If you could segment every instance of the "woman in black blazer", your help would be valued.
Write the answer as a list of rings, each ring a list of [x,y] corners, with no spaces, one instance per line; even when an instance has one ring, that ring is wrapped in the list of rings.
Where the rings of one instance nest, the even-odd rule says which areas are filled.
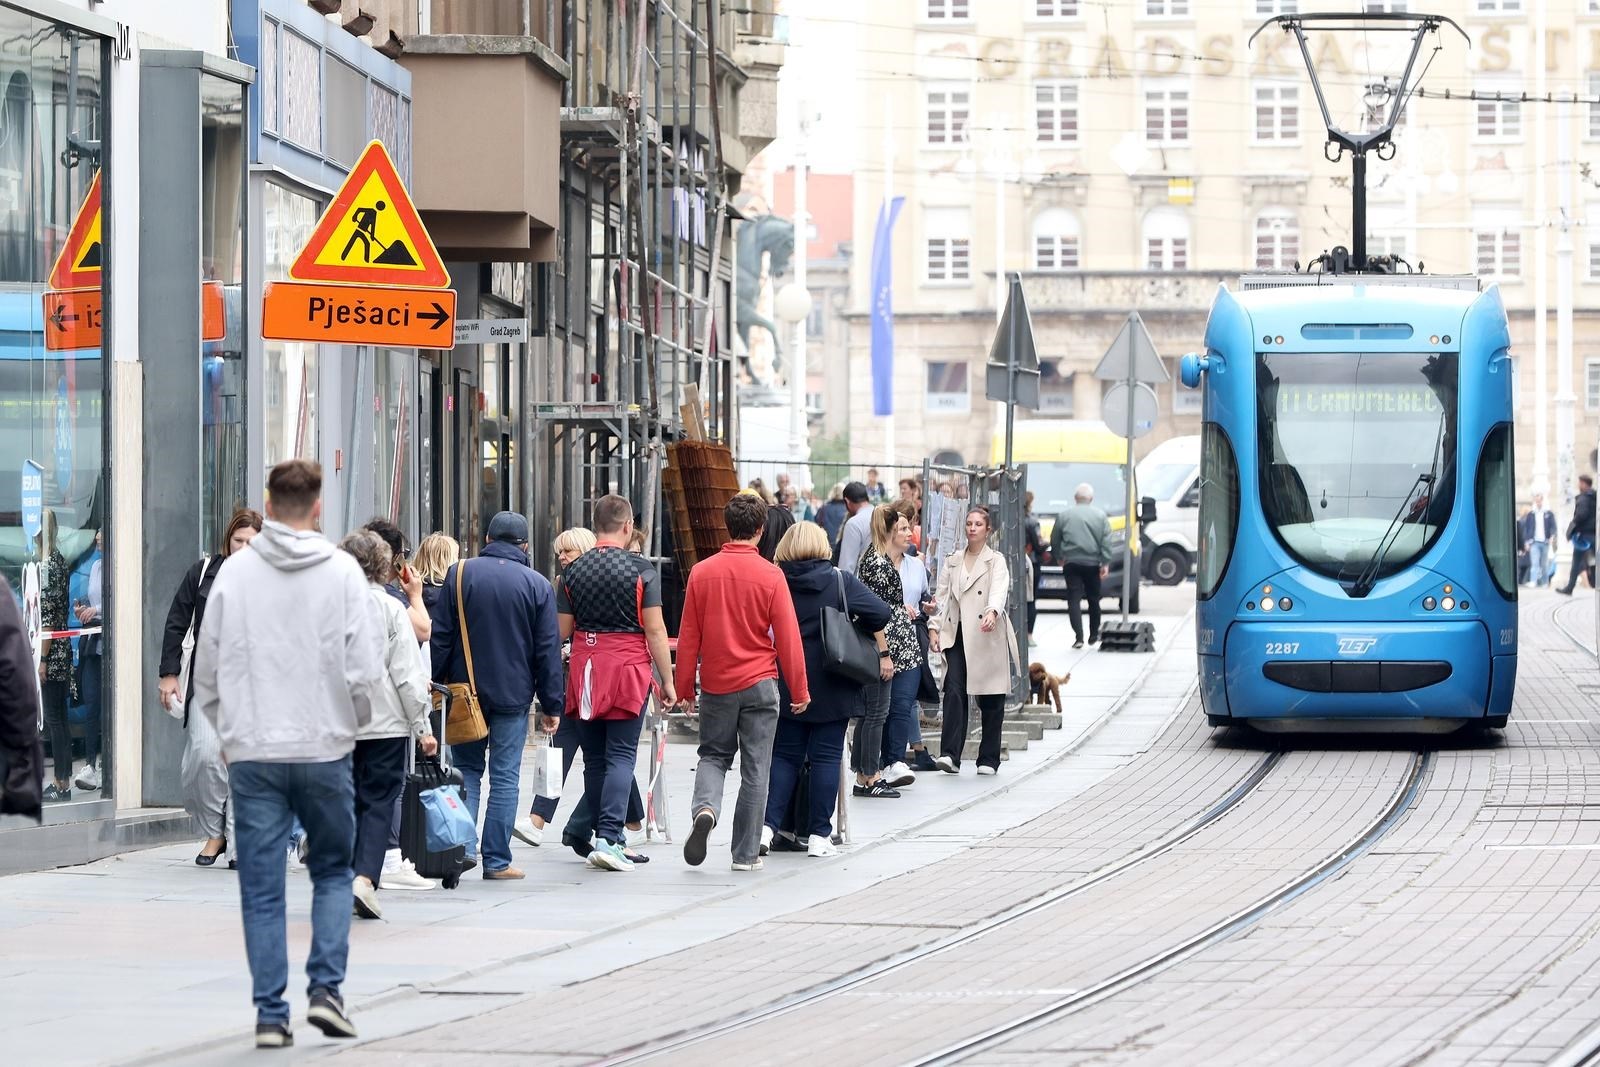
[[[782,825],[804,764],[810,760],[809,804],[795,835],[806,837],[809,856],[836,855],[832,840],[832,815],[836,804],[847,725],[859,707],[863,685],[826,669],[820,632],[823,607],[845,608],[860,628],[875,633],[879,647],[884,648],[883,630],[891,618],[891,607],[854,577],[832,566],[830,544],[823,528],[812,522],[800,522],[791,527],[779,542],[774,559],[784,572],[795,607],[804,651],[811,702],[801,715],[791,711],[788,689],[780,682],[780,717],[774,742],[763,839],[765,844]]]

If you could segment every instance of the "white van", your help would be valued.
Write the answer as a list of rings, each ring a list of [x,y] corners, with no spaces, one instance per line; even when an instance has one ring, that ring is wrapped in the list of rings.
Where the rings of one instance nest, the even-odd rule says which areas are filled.
[[[1159,585],[1178,585],[1192,574],[1196,558],[1198,534],[1200,435],[1174,437],[1157,446],[1137,464],[1137,481],[1141,495],[1156,501],[1156,519],[1142,530],[1144,555],[1142,570],[1144,577]]]

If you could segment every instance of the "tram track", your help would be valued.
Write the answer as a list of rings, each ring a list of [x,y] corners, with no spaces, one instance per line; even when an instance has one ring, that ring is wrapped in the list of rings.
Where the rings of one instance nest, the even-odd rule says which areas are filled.
[[[595,1062],[600,1067],[614,1067],[649,1062],[755,1026],[859,989],[884,977],[953,950],[1067,901],[1176,849],[1227,814],[1252,794],[1282,761],[1287,750],[1279,749],[1264,753],[1226,795],[1167,836],[1084,877],[1015,906],[933,942],[894,955],[770,1003],[708,1024],[699,1025],[623,1050]]]
[[[1581,605],[1575,601],[1569,601],[1557,606],[1552,613],[1552,621],[1557,629],[1573,644],[1581,651],[1592,658],[1599,658],[1594,647],[1578,635],[1565,619]]]

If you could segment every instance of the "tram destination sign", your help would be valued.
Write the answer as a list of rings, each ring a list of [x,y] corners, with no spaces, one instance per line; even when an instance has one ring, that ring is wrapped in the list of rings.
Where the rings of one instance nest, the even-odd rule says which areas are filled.
[[[355,286],[291,282],[272,282],[265,285],[262,335],[271,340],[298,341],[447,349],[454,345],[453,326],[457,294],[452,290]]]

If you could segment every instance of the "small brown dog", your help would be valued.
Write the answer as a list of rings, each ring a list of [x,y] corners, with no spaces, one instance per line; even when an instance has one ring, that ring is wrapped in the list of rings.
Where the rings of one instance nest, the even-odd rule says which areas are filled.
[[[1070,672],[1062,676],[1052,675],[1040,662],[1032,662],[1029,667],[1030,689],[1030,704],[1049,706],[1045,696],[1047,692],[1058,713],[1064,714],[1060,689],[1070,681]]]

